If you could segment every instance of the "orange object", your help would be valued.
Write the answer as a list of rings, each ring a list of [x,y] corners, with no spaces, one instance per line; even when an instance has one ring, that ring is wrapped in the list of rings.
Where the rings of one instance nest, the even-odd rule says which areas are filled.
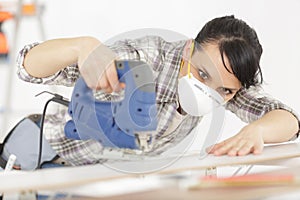
[[[8,47],[7,40],[5,36],[1,31],[0,34],[0,54],[8,54]]]
[[[36,13],[36,5],[34,4],[24,4],[22,7],[22,14],[25,15],[35,15]]]
[[[199,182],[191,187],[189,188],[192,189],[208,188],[225,187],[240,187],[244,186],[248,187],[255,186],[267,186],[282,185],[295,184],[299,184],[299,182],[294,175],[290,174],[252,174],[248,175],[229,177],[225,177],[221,178],[217,177],[202,177]]]
[[[0,11],[0,56],[3,57],[3,56],[6,57],[8,55],[9,51],[9,49],[7,39],[1,28],[2,23],[6,20],[13,18],[13,14],[9,12],[5,11]]]
[[[0,22],[2,22],[9,19],[13,18],[13,14],[9,12],[5,11],[0,11]]]

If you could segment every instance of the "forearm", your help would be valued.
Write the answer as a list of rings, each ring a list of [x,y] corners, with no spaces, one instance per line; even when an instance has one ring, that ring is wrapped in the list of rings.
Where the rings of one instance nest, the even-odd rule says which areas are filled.
[[[24,60],[23,64],[27,72],[31,75],[35,77],[46,77],[51,75],[68,66],[77,62],[81,52],[85,51],[87,55],[95,48],[101,44],[97,39],[90,37],[76,37],[78,38],[59,39],[55,39],[46,41],[38,45],[30,50],[27,54]]]
[[[284,142],[289,140],[297,133],[299,128],[298,125],[298,121],[296,117],[292,114],[289,112],[285,110],[281,110],[277,109],[279,110],[274,110],[269,112],[263,116],[263,117],[256,121],[251,124],[261,131],[264,143],[271,143]]]

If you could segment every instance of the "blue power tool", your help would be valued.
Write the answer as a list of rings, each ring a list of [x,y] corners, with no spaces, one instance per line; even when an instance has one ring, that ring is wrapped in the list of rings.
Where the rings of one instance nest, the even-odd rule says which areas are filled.
[[[66,137],[74,139],[83,140],[93,139],[99,141],[104,147],[138,149],[145,151],[149,150],[153,135],[157,127],[157,117],[155,86],[151,69],[145,62],[139,61],[133,61],[123,60],[115,62],[118,75],[120,82],[126,83],[124,97],[122,100],[113,102],[109,101],[100,101],[95,99],[94,92],[88,87],[83,79],[79,78],[76,83],[72,95],[71,100],[69,104],[68,111],[72,119],[67,122],[65,126],[65,131]]]

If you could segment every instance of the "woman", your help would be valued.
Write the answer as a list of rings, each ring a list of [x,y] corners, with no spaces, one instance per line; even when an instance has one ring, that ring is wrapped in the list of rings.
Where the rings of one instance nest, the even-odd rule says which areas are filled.
[[[189,134],[201,120],[201,116],[191,114],[185,109],[180,97],[182,91],[177,90],[181,79],[187,76],[201,82],[218,93],[227,109],[233,112],[241,119],[249,124],[243,128],[234,136],[214,146],[209,152],[218,155],[228,154],[232,156],[245,155],[251,153],[258,154],[262,152],[264,143],[271,143],[282,142],[294,139],[299,131],[299,121],[295,112],[284,104],[262,93],[260,86],[262,82],[261,70],[259,65],[262,49],[255,31],[243,21],[231,16],[226,16],[213,19],[205,25],[194,40],[168,42],[159,37],[153,36],[147,36],[139,39],[118,41],[111,46],[105,46],[94,37],[82,37],[63,39],[56,39],[25,46],[20,53],[18,61],[18,75],[22,80],[40,84],[59,84],[69,86],[73,86],[80,74],[90,88],[102,91],[99,99],[108,100],[111,96],[111,92],[119,91],[126,86],[118,81],[114,60],[123,59],[141,60],[147,62],[152,68],[156,85],[156,89],[159,121],[152,150],[152,153],[157,154],[176,144]],[[78,165],[96,163],[101,161],[101,155],[104,149],[98,141],[79,141],[66,139],[62,128],[65,123],[63,116],[68,113],[58,113],[55,118],[50,118],[46,121],[45,138],[57,155],[62,159],[72,165]]]

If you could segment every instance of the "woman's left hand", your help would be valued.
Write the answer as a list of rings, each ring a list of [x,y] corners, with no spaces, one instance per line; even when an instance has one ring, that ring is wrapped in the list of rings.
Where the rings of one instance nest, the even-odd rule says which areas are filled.
[[[227,139],[219,143],[214,145],[210,151],[208,152],[217,156],[224,155],[226,154],[230,156],[241,156],[246,155],[251,153],[255,154],[259,154],[262,153],[264,147],[264,143],[262,135],[262,129],[261,129],[253,124],[250,124],[242,128],[240,132],[234,136]]]
[[[234,136],[227,139],[211,147],[208,152],[217,156],[223,155],[236,156],[241,156],[246,155],[251,153],[256,154],[262,153],[265,143],[277,143],[289,141],[291,139],[299,132],[298,121],[296,117],[291,113],[285,110],[279,109],[277,110],[273,110],[267,113],[259,119],[242,128],[240,132]]]

